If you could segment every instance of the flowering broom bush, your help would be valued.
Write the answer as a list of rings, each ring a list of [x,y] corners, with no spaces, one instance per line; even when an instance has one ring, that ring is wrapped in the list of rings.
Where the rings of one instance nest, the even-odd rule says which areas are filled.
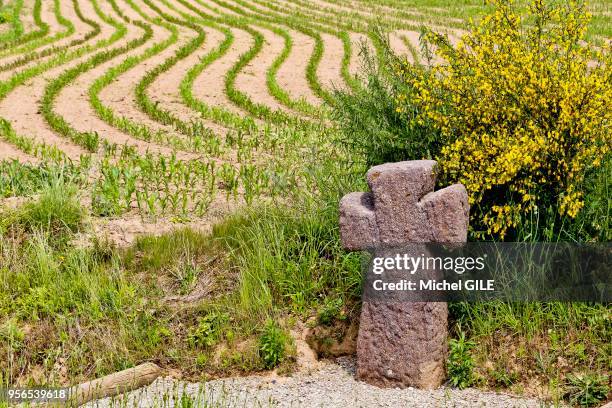
[[[430,31],[424,34],[425,43],[443,62],[428,69],[420,69],[405,63],[398,67],[399,73],[415,91],[410,100],[421,108],[417,121],[430,124],[442,134],[444,144],[439,157],[442,173],[447,179],[463,183],[468,190],[476,219],[472,224],[483,233],[502,238],[519,223],[522,215],[540,208],[554,207],[559,216],[575,217],[584,205],[582,185],[586,174],[601,165],[603,159],[610,151],[612,140],[610,129],[612,90],[609,44],[599,48],[587,45],[583,39],[590,16],[582,3],[576,1],[547,3],[543,0],[532,0],[527,12],[522,15],[512,1],[494,0],[495,11],[476,24],[470,24],[470,31],[454,46],[445,37]],[[406,98],[397,97],[397,111],[402,112]]]

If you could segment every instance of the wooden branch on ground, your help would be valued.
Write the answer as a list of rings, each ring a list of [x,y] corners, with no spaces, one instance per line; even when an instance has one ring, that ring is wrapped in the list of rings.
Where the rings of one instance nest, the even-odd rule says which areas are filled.
[[[156,364],[150,363],[146,363],[141,365],[128,369],[88,382],[76,386],[71,389],[70,406],[79,406],[93,400],[109,397],[128,392],[148,385],[161,375],[162,371]]]

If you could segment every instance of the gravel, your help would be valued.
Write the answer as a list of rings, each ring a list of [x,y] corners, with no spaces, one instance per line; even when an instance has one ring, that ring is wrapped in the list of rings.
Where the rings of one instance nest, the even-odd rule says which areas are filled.
[[[190,383],[178,381],[171,378],[160,378],[149,386],[113,399],[104,399],[88,403],[86,407],[222,407],[406,407],[432,408],[445,407],[543,407],[544,402],[490,392],[482,392],[474,389],[460,390],[445,388],[429,391],[410,388],[406,389],[383,389],[354,380],[354,359],[340,359],[335,362],[324,362],[319,369],[309,373],[297,373],[290,377],[270,376],[253,376],[222,379],[201,383]]]

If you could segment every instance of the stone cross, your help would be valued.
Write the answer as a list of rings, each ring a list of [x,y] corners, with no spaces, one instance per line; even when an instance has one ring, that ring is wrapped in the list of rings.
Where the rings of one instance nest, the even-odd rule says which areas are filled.
[[[466,241],[469,209],[467,192],[462,184],[456,184],[434,192],[437,162],[429,160],[419,160],[385,164],[373,167],[367,172],[367,180],[372,193],[356,192],[345,195],[340,202],[340,233],[343,246],[349,250],[363,250],[382,245],[397,245],[428,242],[459,243]],[[357,375],[359,379],[378,386],[395,387],[415,387],[432,389],[440,386],[445,377],[444,368],[447,352],[447,304],[442,302],[400,302],[363,299],[357,346]]]

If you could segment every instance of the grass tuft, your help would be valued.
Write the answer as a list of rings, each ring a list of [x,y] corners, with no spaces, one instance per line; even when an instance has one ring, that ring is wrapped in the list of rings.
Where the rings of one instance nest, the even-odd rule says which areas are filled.
[[[61,179],[53,182],[47,189],[43,191],[39,199],[36,201],[26,204],[18,216],[18,222],[24,226],[26,230],[30,232],[43,231],[49,232],[52,236],[56,236],[68,233],[74,233],[78,231],[82,225],[84,216],[84,212],[78,200],[77,189],[75,185],[69,184],[65,184]]]

